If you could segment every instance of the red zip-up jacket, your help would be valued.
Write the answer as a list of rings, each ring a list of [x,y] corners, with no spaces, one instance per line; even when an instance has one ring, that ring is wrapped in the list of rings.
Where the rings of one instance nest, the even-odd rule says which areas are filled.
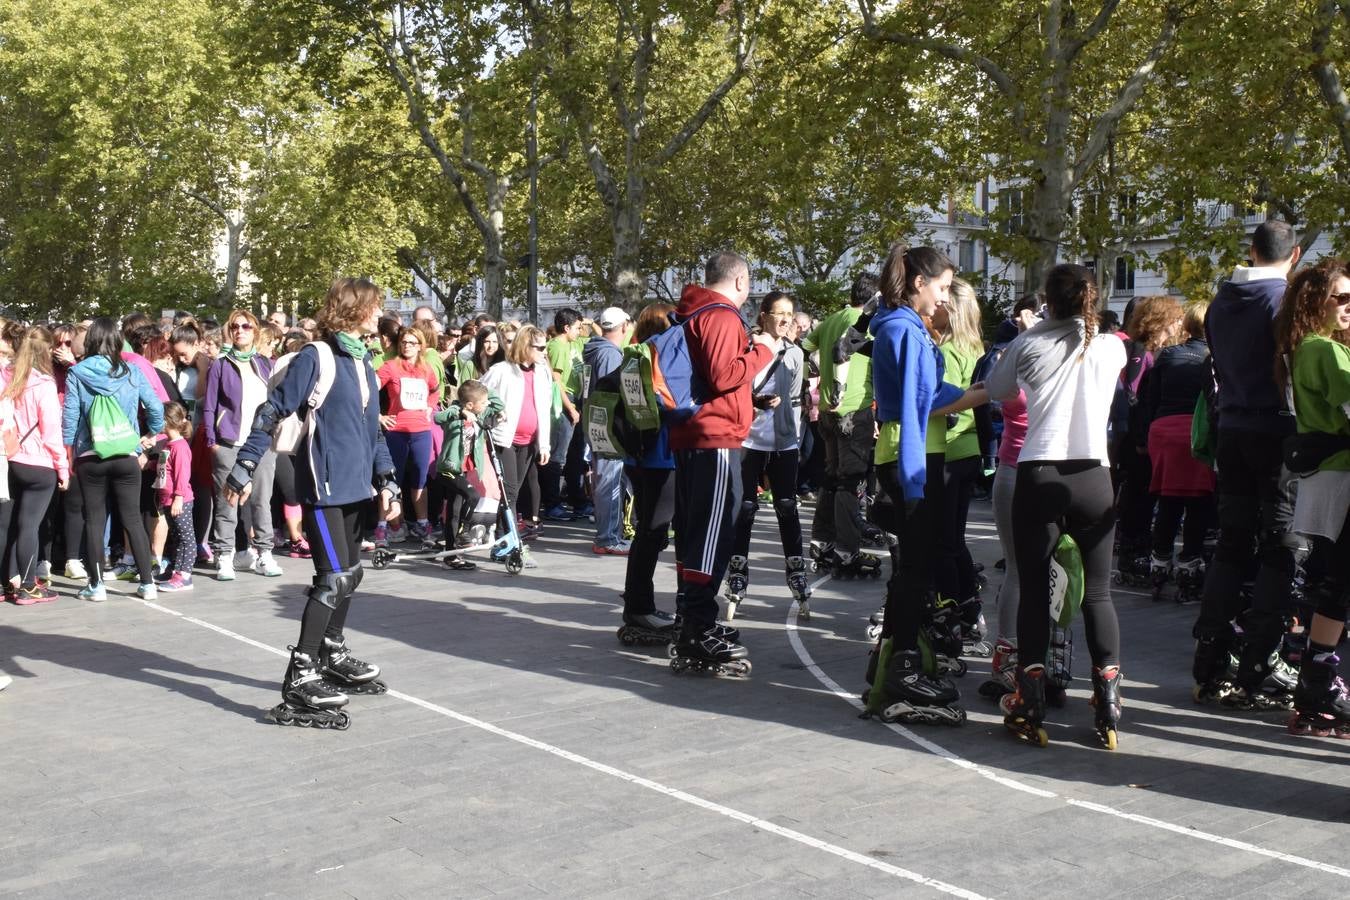
[[[752,378],[772,360],[774,351],[760,344],[750,344],[740,315],[731,309],[711,309],[684,324],[691,359],[696,372],[712,394],[688,422],[670,427],[670,445],[673,450],[739,448],[747,437],[754,413],[751,395]],[[717,303],[735,306],[729,298],[700,286],[692,285],[685,287],[675,313],[682,318],[707,305]]]

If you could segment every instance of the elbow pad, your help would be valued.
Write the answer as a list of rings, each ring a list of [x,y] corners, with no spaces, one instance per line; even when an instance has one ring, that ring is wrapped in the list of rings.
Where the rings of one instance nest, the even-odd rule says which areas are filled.
[[[254,416],[253,429],[263,431],[268,434],[273,434],[277,426],[283,418],[278,409],[269,400],[263,402],[257,409]]]

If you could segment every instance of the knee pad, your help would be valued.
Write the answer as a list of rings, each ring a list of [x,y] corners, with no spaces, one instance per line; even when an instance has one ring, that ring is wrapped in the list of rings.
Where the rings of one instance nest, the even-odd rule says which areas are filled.
[[[332,572],[313,576],[312,586],[307,590],[307,596],[310,601],[319,603],[331,609],[336,609],[342,599],[346,594],[344,590],[346,578],[345,573],[339,572]]]
[[[740,514],[742,518],[752,521],[760,508],[758,502],[751,500],[743,500],[741,504]]]
[[[780,519],[795,515],[798,507],[798,503],[795,497],[781,498],[775,497],[773,502],[776,516]]]
[[[358,561],[355,565],[348,569],[344,570],[342,574],[347,580],[348,587],[345,593],[349,596],[359,587],[363,579],[364,571],[362,563]]]

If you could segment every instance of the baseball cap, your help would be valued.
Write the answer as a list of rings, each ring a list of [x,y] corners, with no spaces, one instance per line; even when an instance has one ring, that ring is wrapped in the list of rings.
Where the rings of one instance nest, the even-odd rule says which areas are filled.
[[[610,330],[626,323],[630,321],[630,317],[623,309],[616,307],[609,307],[602,312],[598,320],[600,327],[605,330]]]

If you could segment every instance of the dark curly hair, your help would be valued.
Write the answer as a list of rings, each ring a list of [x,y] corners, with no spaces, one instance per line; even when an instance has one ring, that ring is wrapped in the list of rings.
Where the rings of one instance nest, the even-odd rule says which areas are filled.
[[[1313,267],[1302,269],[1289,281],[1276,316],[1274,325],[1276,348],[1274,364],[1277,383],[1287,388],[1291,373],[1285,361],[1290,361],[1305,338],[1313,334],[1327,334],[1345,345],[1349,336],[1345,332],[1333,333],[1328,330],[1326,304],[1332,292],[1332,286],[1339,277],[1350,277],[1350,268],[1345,260],[1326,258]]]

